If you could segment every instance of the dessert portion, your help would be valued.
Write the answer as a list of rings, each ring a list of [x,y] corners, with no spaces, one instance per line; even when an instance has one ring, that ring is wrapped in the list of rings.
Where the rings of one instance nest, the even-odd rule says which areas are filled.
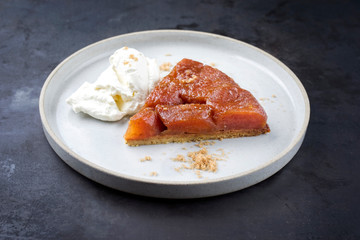
[[[188,59],[183,59],[174,67],[172,71],[157,84],[146,100],[145,104],[137,114],[130,118],[129,125],[124,137],[127,144],[131,146],[150,144],[156,144],[172,142],[177,142],[194,141],[206,139],[215,139],[230,138],[246,136],[255,136],[269,132],[270,130],[266,122],[267,116],[264,110],[252,94],[246,90],[239,87],[234,80],[219,70],[210,66]]]
[[[159,80],[160,76],[159,67],[154,59],[149,59],[142,53],[132,48],[124,47],[114,52],[114,53],[109,59],[110,66],[103,72],[94,83],[85,82],[80,88],[67,99],[67,103],[71,105],[74,113],[83,112],[97,119],[105,121],[117,121],[127,115],[131,115],[137,112],[144,105],[146,98]]]

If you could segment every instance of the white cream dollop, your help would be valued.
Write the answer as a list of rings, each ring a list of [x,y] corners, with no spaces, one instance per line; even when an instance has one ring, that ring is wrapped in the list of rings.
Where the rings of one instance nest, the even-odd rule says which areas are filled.
[[[115,52],[109,59],[110,65],[98,78],[94,83],[86,82],[65,101],[72,106],[74,113],[83,112],[95,118],[105,121],[115,121],[119,120],[125,116],[136,113],[144,104],[147,97],[158,81],[160,77],[159,68],[155,59],[149,59],[142,53],[133,48],[123,47]]]

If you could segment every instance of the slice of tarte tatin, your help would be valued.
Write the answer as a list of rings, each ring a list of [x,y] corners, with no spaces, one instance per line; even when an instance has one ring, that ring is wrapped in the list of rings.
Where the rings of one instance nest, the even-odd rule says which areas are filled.
[[[149,95],[143,108],[136,114],[130,118],[129,125],[124,137],[127,144],[131,146],[151,144],[160,144],[172,142],[182,142],[212,139],[234,138],[239,137],[260,135],[269,132],[270,130],[267,124],[267,116],[263,108],[249,91],[243,89],[231,78],[219,70],[199,62],[188,59],[183,59],[178,63],[168,75],[161,80]]]

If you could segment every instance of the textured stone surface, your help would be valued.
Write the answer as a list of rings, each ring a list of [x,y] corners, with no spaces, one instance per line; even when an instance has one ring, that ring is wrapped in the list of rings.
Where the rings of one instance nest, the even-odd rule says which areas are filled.
[[[258,1],[139,1],[45,1],[5,0],[0,3],[0,239],[215,239],[360,239],[360,206],[359,118],[360,86],[360,1]],[[151,29],[187,29],[217,33],[248,42],[274,55],[291,68],[300,79],[307,90],[311,104],[311,120],[303,146],[290,164],[271,178],[257,185],[238,192],[214,198],[181,201],[144,198],[115,191],[93,182],[78,174],[61,161],[48,144],[42,131],[38,108],[38,99],[41,88],[47,76],[58,63],[75,51],[98,40],[125,33]]]

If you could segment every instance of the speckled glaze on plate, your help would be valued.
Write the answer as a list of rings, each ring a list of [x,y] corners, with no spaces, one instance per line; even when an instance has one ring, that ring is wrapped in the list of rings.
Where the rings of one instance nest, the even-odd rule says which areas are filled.
[[[166,198],[195,198],[219,195],[239,190],[255,184],[271,176],[287,164],[297,152],[304,138],[310,117],[310,105],[305,89],[295,74],[276,58],[257,48],[237,40],[213,34],[191,31],[169,30],[156,30],[120,35],[92,44],[74,53],[57,66],[48,77],[41,91],[39,106],[42,123],[46,137],[51,146],[64,162],[83,175],[97,182],[115,189],[139,195]],[[251,91],[263,106],[268,116],[268,123],[271,129],[269,134],[253,137],[230,139],[225,139],[207,147],[210,153],[219,153],[222,149],[226,154],[224,160],[218,162],[218,172],[201,172],[201,178],[192,170],[175,170],[183,164],[172,160],[178,155],[199,150],[194,143],[179,143],[134,147],[130,147],[125,144],[123,136],[127,128],[128,118],[115,122],[104,122],[91,118],[84,114],[75,114],[65,100],[85,81],[94,82],[99,74],[108,66],[108,58],[114,51],[124,46],[133,47],[144,53],[147,57],[156,58],[159,64],[170,62],[173,66],[184,57],[213,65],[231,77],[243,88]],[[152,161],[140,161],[146,156],[151,156]]]

